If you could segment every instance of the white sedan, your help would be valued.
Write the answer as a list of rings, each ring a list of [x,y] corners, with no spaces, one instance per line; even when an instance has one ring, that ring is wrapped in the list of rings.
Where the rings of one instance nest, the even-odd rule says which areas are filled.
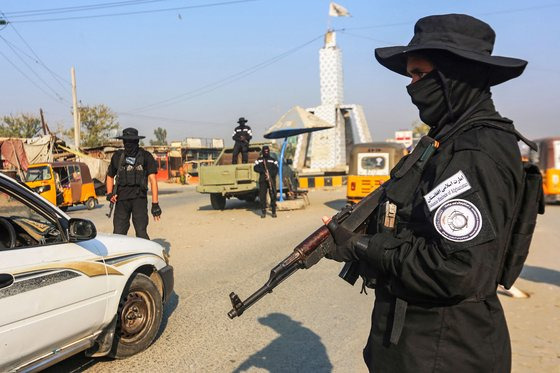
[[[84,349],[89,356],[110,356],[116,358],[125,358],[147,348],[155,338],[162,322],[163,306],[173,290],[173,268],[169,265],[164,249],[152,241],[118,235],[98,235],[93,222],[82,219],[73,219],[27,188],[0,173],[0,371],[31,371],[43,369]]]

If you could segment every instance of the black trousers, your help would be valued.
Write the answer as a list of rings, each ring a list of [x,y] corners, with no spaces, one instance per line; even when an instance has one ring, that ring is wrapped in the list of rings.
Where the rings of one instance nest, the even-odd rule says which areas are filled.
[[[135,231],[137,237],[148,239],[147,228],[149,220],[147,206],[147,198],[135,198],[137,199],[122,200],[118,200],[115,206],[113,223],[114,227],[113,233],[127,235],[130,225],[130,220],[131,216]]]
[[[266,180],[259,180],[259,198],[261,210],[265,211],[267,206],[266,201],[267,197],[267,193],[269,193],[271,202],[271,209],[272,213],[276,213],[276,189],[274,183],[270,189]]]
[[[247,143],[236,141],[234,145],[232,157],[232,164],[237,164],[238,162],[238,156],[241,151],[242,157],[242,163],[248,163],[248,152],[249,144]]]

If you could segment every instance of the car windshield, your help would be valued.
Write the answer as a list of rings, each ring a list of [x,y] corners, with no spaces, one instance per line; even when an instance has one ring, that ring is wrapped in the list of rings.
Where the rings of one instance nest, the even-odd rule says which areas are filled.
[[[10,228],[8,224],[13,228],[12,234],[15,234],[13,247],[26,247],[57,242],[61,242],[62,238],[57,224],[44,216],[36,210],[0,188],[0,219],[4,220],[0,228],[0,250],[10,247]]]
[[[25,181],[30,182],[36,181],[49,180],[51,177],[50,168],[47,166],[43,166],[39,167],[29,167],[25,176]]]

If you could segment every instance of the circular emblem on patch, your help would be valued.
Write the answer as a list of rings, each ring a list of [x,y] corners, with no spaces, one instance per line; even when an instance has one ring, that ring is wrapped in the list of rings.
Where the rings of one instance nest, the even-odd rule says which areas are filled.
[[[433,222],[436,229],[443,237],[451,241],[460,242],[469,241],[478,235],[482,226],[482,218],[480,212],[475,205],[468,201],[461,199],[454,199],[443,204],[435,213]]]

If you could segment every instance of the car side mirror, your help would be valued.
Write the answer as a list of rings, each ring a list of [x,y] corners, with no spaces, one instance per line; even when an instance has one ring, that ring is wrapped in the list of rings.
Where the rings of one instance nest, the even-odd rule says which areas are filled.
[[[293,160],[291,159],[286,159],[286,163],[291,166],[292,164],[293,166]]]
[[[85,219],[71,218],[69,222],[68,232],[69,234],[69,238],[72,242],[89,240],[95,238],[97,234],[96,228],[93,222]]]

